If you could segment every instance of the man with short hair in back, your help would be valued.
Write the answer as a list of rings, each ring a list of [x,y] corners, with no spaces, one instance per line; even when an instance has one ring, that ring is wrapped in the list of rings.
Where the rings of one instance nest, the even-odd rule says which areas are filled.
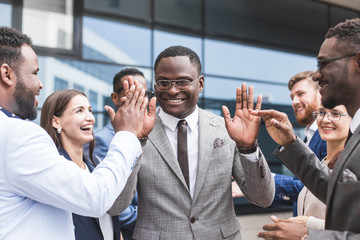
[[[133,68],[125,68],[116,74],[113,79],[113,91],[111,94],[111,98],[117,110],[120,105],[120,101],[121,97],[125,96],[125,93],[123,85],[124,81],[130,76],[135,79],[147,90],[147,83],[142,72],[137,69]],[[136,221],[137,215],[137,204],[138,200],[137,193],[135,193],[134,198],[131,203],[130,206],[123,211],[114,222],[114,224],[119,224],[122,236],[124,240],[131,240]],[[115,134],[114,129],[110,121],[101,129],[95,133],[95,147],[93,153],[93,158],[97,157],[101,159],[104,159],[109,149],[109,146]],[[89,145],[84,145],[85,151],[83,152],[88,153],[88,149]]]

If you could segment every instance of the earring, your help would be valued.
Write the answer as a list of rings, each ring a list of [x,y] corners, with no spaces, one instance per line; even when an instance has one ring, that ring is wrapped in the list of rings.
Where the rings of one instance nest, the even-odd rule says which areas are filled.
[[[62,130],[61,128],[58,128],[57,131],[58,134],[60,134]]]

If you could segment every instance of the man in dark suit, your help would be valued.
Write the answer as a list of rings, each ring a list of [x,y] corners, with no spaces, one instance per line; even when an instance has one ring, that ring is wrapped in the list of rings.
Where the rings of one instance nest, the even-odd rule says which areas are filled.
[[[286,114],[271,110],[257,112],[253,115],[259,115],[265,120],[265,124],[270,135],[276,142],[282,146],[275,151],[275,156],[281,160],[292,172],[300,178],[307,188],[327,206],[325,230],[308,230],[303,225],[284,220],[273,218],[274,224],[265,225],[263,229],[270,232],[262,232],[257,235],[267,239],[360,239],[360,196],[359,192],[360,186],[360,167],[359,163],[360,149],[360,60],[360,18],[355,18],[341,23],[329,29],[318,55],[318,70],[312,78],[321,85],[322,105],[327,108],[332,108],[338,105],[344,105],[353,119],[350,126],[350,137],[331,175],[326,167],[321,166],[313,153],[294,134]]]

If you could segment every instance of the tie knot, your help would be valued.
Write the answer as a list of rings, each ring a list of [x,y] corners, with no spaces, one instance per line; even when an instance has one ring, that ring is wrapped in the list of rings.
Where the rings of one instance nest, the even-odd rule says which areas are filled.
[[[186,126],[187,125],[187,121],[184,119],[181,120],[180,119],[177,125],[178,126],[182,126],[180,125]]]

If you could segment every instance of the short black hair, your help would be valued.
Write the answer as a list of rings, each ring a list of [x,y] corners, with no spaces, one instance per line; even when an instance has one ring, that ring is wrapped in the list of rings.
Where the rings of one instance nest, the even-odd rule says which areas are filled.
[[[135,68],[125,68],[116,74],[113,79],[113,91],[116,92],[121,86],[121,78],[128,75],[132,76],[139,75],[145,78],[143,72]]]
[[[344,22],[342,22],[333,27],[329,29],[325,37],[327,39],[332,37],[336,38],[339,45],[337,50],[344,52],[344,54],[351,54],[360,51],[360,18],[355,18],[353,19],[348,19]]]
[[[23,58],[21,52],[21,46],[26,45],[32,47],[32,40],[26,35],[15,29],[7,27],[0,27],[0,65],[7,63],[16,73],[19,65],[23,62]]]
[[[189,57],[191,63],[195,66],[197,70],[199,75],[201,74],[201,63],[199,57],[194,51],[189,48],[182,46],[171,46],[162,51],[155,60],[154,68],[155,72],[157,68],[161,59],[163,58],[181,56],[185,56]]]

